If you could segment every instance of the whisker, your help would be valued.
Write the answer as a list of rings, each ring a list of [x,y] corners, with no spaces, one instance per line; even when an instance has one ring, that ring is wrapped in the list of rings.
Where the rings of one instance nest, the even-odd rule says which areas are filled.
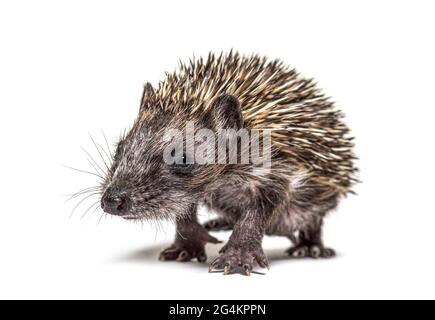
[[[86,155],[91,159],[87,161],[93,160],[92,161],[101,172],[98,172],[100,174],[104,176],[105,174],[105,172],[99,165],[88,151],[83,147],[80,148],[86,153]],[[98,171],[95,167],[94,167],[96,171]]]
[[[75,211],[83,202],[91,197],[96,195],[100,193],[92,193],[88,195],[79,201],[73,209],[70,214],[70,218],[72,215]]]
[[[100,173],[100,172],[90,159],[86,157],[86,159],[88,162],[99,176],[103,179],[102,175],[104,174]]]
[[[105,217],[105,212],[103,211],[97,223],[97,227],[99,225],[103,217],[104,215]]]
[[[100,200],[98,200],[90,206],[88,208],[82,215],[80,219],[83,219],[86,214],[93,208],[100,203]]]
[[[100,190],[100,187],[96,186],[95,187],[91,187],[83,189],[75,193],[67,195],[64,195],[68,197],[65,201],[66,202],[67,202],[81,195],[89,192],[94,191]]]
[[[90,138],[94,145],[97,150],[97,151],[105,166],[107,170],[108,172],[109,170],[109,168],[104,158],[97,145],[97,144],[93,138],[90,133],[88,133]]]
[[[99,177],[99,178],[103,179],[103,178],[100,174],[88,171],[75,168],[65,165],[63,165],[63,167],[79,172],[88,174]]]
[[[101,150],[105,155],[108,161],[109,166],[113,165],[112,164],[112,158],[110,156],[101,144],[97,143],[97,144]]]
[[[102,207],[98,206],[96,207],[95,208],[92,212],[92,214],[96,212],[96,211]]]
[[[125,139],[127,130],[125,127],[120,133],[119,140],[120,141]]]
[[[65,194],[61,196],[72,196],[80,192],[90,189],[99,189],[102,187],[98,186],[90,186],[92,187],[87,187],[76,192],[69,194]]]
[[[109,145],[108,140],[103,130],[101,130],[101,132],[103,136],[107,149],[108,158],[109,158],[112,163],[113,156],[112,153],[111,149],[112,150]]]

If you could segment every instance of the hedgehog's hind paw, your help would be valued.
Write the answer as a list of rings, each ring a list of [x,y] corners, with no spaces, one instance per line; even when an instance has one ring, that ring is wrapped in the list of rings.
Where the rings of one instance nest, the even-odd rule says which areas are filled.
[[[204,247],[201,248],[187,247],[175,243],[175,244],[168,248],[162,251],[159,256],[159,261],[172,261],[187,262],[192,260],[196,258],[198,262],[204,263],[207,259],[207,256],[205,252]]]
[[[320,258],[331,258],[336,256],[336,254],[334,250],[329,248],[327,248],[321,245],[297,245],[287,250],[287,252],[291,257],[298,258],[310,257],[315,259]]]
[[[233,225],[223,218],[215,218],[217,219],[212,219],[208,221],[207,221],[203,224],[204,228],[208,231],[224,231],[231,230],[233,229]]]

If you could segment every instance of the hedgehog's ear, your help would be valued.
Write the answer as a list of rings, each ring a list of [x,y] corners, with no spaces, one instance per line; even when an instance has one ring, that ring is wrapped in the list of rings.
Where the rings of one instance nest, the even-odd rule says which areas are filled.
[[[218,97],[213,101],[212,106],[212,112],[214,115],[215,120],[220,128],[230,128],[238,130],[243,127],[243,118],[241,110],[240,104],[237,98],[231,95],[224,94]]]
[[[147,107],[152,103],[154,102],[155,96],[155,92],[151,84],[152,83],[147,82],[144,86],[143,92],[140,105],[140,111],[144,110]]]

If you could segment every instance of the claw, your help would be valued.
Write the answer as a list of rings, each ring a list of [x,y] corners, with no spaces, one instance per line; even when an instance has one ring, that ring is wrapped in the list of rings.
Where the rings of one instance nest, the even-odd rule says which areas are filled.
[[[189,254],[187,251],[183,250],[178,256],[176,260],[177,261],[187,261]]]
[[[267,260],[268,259],[257,259],[257,261],[258,265],[262,268],[266,268],[269,269],[269,264]]]
[[[225,253],[225,252],[227,249],[227,245],[225,245],[219,250],[219,254],[221,254]]]
[[[204,253],[206,252],[200,252],[197,256],[198,263],[199,262],[203,263],[206,262],[207,258],[206,254]]]
[[[324,251],[324,255],[322,255],[326,258],[331,258],[335,256],[336,256],[336,254],[334,250],[332,249],[326,248]]]
[[[321,253],[321,249],[317,246],[313,246],[310,250],[310,254],[312,258],[317,259],[320,257]]]
[[[215,244],[222,243],[222,241],[208,234],[207,235],[206,242],[207,240],[207,242]]]
[[[249,276],[251,275],[251,272],[252,266],[248,264],[245,264],[243,267],[246,275]]]
[[[212,261],[210,265],[213,269],[217,269],[217,265],[218,263],[219,257],[216,258]]]
[[[292,252],[292,256],[296,258],[299,258],[306,257],[308,253],[307,251],[309,250],[305,247],[302,247],[300,248],[296,248],[296,250]]]
[[[228,275],[230,270],[229,266],[227,264],[224,268],[224,275]]]

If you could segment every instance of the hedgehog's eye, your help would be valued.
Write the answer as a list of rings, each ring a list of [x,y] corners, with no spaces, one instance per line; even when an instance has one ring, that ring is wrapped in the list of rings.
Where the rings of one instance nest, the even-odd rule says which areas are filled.
[[[182,158],[176,161],[176,163],[171,166],[172,169],[175,174],[181,174],[181,175],[190,173],[191,172],[193,168],[193,164],[189,163],[187,163],[187,158],[185,154],[183,154]]]

